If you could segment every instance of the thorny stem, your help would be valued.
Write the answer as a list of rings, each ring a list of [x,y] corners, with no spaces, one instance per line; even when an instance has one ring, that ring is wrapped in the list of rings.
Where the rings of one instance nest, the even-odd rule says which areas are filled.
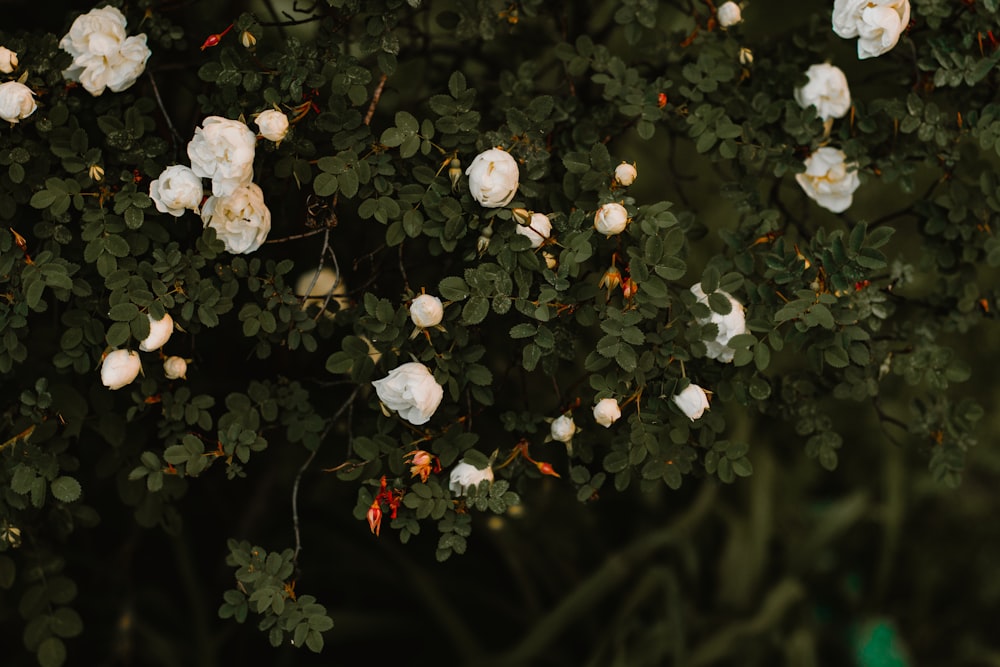
[[[301,479],[315,458],[319,450],[319,445],[311,452],[298,471],[293,482],[291,499],[293,526],[295,545],[292,561],[297,565],[298,556],[302,548],[298,507],[298,495]],[[359,385],[332,416],[326,428],[320,436],[319,442],[322,443],[344,411],[350,407],[360,389]]]

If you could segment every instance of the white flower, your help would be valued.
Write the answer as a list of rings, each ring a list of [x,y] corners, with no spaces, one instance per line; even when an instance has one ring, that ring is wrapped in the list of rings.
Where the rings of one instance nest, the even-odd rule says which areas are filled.
[[[157,179],[150,182],[149,193],[158,211],[177,217],[182,216],[186,209],[198,213],[204,194],[201,178],[185,165],[172,165],[163,170]]]
[[[31,115],[37,107],[32,90],[20,82],[12,81],[0,84],[0,118],[13,124]]]
[[[226,251],[235,254],[246,254],[257,250],[265,241],[271,226],[271,217],[270,212],[264,202],[261,189],[254,183],[236,189],[226,196],[214,196],[207,199],[202,209],[202,218],[205,226],[215,229],[217,237],[224,243]]]
[[[6,47],[0,46],[0,72],[8,74],[12,73],[18,67],[18,57],[17,53],[11,50]]]
[[[621,417],[621,410],[617,401],[613,398],[604,398],[594,406],[593,411],[594,419],[598,424],[608,428]]]
[[[851,206],[854,192],[861,184],[855,165],[846,165],[846,154],[838,149],[826,146],[818,149],[805,160],[806,172],[795,175],[796,180],[808,196],[816,201],[818,205],[835,213],[843,212]]]
[[[806,73],[809,79],[806,85],[794,90],[794,98],[802,108],[816,107],[818,117],[825,121],[832,118],[842,118],[851,107],[851,98],[847,80],[843,71],[839,68],[829,64],[823,63],[810,66]]]
[[[709,400],[704,389],[697,385],[693,384],[689,384],[685,389],[672,397],[673,401],[690,420],[693,421],[701,417],[706,409],[710,408]]]
[[[187,360],[178,356],[169,356],[164,360],[163,365],[164,373],[167,379],[175,380],[178,379],[186,379],[187,364]]]
[[[621,233],[625,229],[628,222],[628,213],[624,206],[618,203],[608,203],[601,206],[597,211],[595,215],[594,226],[597,231],[602,234],[609,237]]]
[[[191,161],[191,167],[196,176],[212,179],[212,195],[219,196],[228,194],[240,187],[249,185],[253,178],[253,164],[255,152],[256,137],[252,130],[242,122],[217,116],[209,116],[204,119],[201,127],[196,128],[192,139],[188,144],[187,153]]]
[[[708,357],[727,363],[733,360],[735,350],[727,344],[735,336],[746,333],[745,314],[742,304],[725,291],[717,290],[718,294],[725,296],[729,300],[731,308],[730,312],[724,315],[717,313],[713,310],[707,318],[696,318],[696,322],[701,326],[711,323],[715,324],[718,331],[715,340],[705,341]],[[700,302],[708,306],[710,302],[700,283],[692,286],[690,290]]]
[[[350,306],[350,301],[347,297],[347,288],[343,277],[339,277],[336,271],[328,267],[324,267],[318,273],[314,270],[303,273],[296,282],[294,293],[300,297],[311,297],[304,300],[303,309],[313,305],[322,307],[326,301],[328,294],[332,301],[337,301],[340,311]],[[326,314],[333,317],[333,312],[327,309]]]
[[[289,121],[286,115],[280,111],[273,109],[269,109],[258,114],[255,119],[256,124],[260,130],[260,133],[264,138],[279,144],[285,137],[289,128]]]
[[[564,414],[552,421],[550,428],[550,439],[565,443],[570,443],[577,430],[572,416],[568,414]]]
[[[717,12],[717,17],[720,27],[727,28],[742,22],[742,16],[740,7],[736,2],[728,1],[718,7]]]
[[[619,185],[627,187],[633,184],[637,176],[637,170],[635,165],[623,162],[615,168],[615,180]]]
[[[61,39],[59,46],[73,57],[72,65],[62,73],[66,79],[80,82],[87,91],[95,96],[102,94],[106,87],[117,93],[131,86],[144,71],[146,61],[151,53],[146,44],[146,34],[129,37],[125,34],[126,18],[116,7],[103,7],[79,16],[72,25],[69,32]]]
[[[484,207],[493,208],[505,206],[514,198],[519,182],[519,172],[517,163],[511,155],[502,149],[494,148],[483,152],[476,156],[466,171],[472,196]]]
[[[150,330],[148,336],[139,344],[139,349],[143,351],[154,351],[160,349],[169,339],[173,331],[174,325],[172,318],[167,312],[162,319],[156,320],[147,314],[149,320]]]
[[[442,321],[443,315],[443,306],[441,301],[438,297],[427,294],[421,294],[415,298],[411,304],[409,309],[411,320],[417,327],[426,328],[437,326]]]
[[[896,45],[901,34],[907,28],[910,18],[910,7],[909,0],[835,0],[832,15],[832,23],[833,31],[842,38],[859,38],[857,51],[859,59],[876,57],[889,51]]]
[[[468,489],[478,487],[479,484],[485,480],[491,483],[494,481],[494,474],[492,468],[479,469],[472,465],[462,461],[453,468],[450,474],[449,488],[454,496],[465,495]]]
[[[430,370],[419,362],[407,362],[390,371],[386,378],[372,382],[380,401],[389,409],[398,412],[400,417],[414,425],[421,425],[427,422],[439,406],[443,396],[443,387],[438,384]]]
[[[539,213],[532,213],[529,221],[527,225],[518,224],[515,229],[517,234],[527,237],[531,243],[531,247],[537,249],[551,236],[551,222],[547,215]]]
[[[113,390],[122,388],[132,382],[137,376],[141,369],[141,362],[137,352],[130,350],[114,350],[105,357],[101,367],[101,378],[103,385]]]

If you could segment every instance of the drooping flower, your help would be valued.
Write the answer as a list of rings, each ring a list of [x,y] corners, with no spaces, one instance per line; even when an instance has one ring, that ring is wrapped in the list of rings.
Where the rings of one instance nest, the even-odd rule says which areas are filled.
[[[518,224],[515,229],[516,234],[524,236],[530,240],[532,248],[537,249],[551,236],[551,222],[547,215],[539,213],[532,213],[529,221],[527,225]]]
[[[174,326],[173,320],[169,313],[165,313],[162,319],[156,320],[151,316],[147,314],[149,321],[149,335],[139,344],[139,349],[143,351],[154,351],[160,349],[168,341],[172,334]]]
[[[417,327],[424,328],[433,327],[439,325],[443,318],[443,305],[439,297],[428,294],[421,294],[415,298],[411,304],[409,309],[411,320]]]
[[[0,72],[7,74],[11,73],[18,67],[18,54],[6,47],[0,46]]]
[[[440,463],[437,457],[424,450],[414,450],[404,455],[404,461],[409,459],[411,477],[420,477],[422,482],[426,482],[430,475],[441,471]]]
[[[158,211],[179,217],[187,210],[191,210],[198,214],[204,194],[201,178],[185,165],[172,165],[163,170],[157,179],[150,182],[149,193]]]
[[[214,228],[217,236],[224,244],[226,251],[235,254],[244,254],[256,251],[265,241],[271,226],[271,215],[263,199],[263,194],[258,185],[252,183],[235,189],[227,195],[209,197],[204,204],[201,214],[205,226]]]
[[[818,205],[835,213],[843,212],[852,205],[854,191],[861,185],[855,164],[846,164],[846,154],[839,149],[825,146],[818,149],[805,160],[806,171],[795,175],[796,180],[808,196],[816,201]]]
[[[253,164],[255,153],[256,135],[242,122],[217,116],[210,116],[203,119],[202,126],[195,129],[193,137],[187,147],[187,153],[191,161],[191,169],[197,176],[212,179],[212,194],[217,197],[229,194],[238,188],[249,185],[253,178]]]
[[[417,362],[407,362],[390,371],[386,377],[372,382],[380,401],[390,410],[396,411],[401,418],[414,425],[422,425],[430,419],[440,404],[443,397],[443,389],[426,366]]]
[[[132,350],[121,349],[110,352],[103,360],[100,373],[103,385],[113,390],[117,390],[131,383],[137,376],[141,369],[141,363],[138,353]]]
[[[593,408],[594,419],[598,424],[608,428],[621,417],[621,410],[617,401],[613,398],[603,398]]]
[[[16,81],[10,81],[0,84],[0,118],[13,124],[29,116],[36,110],[37,106],[34,100],[34,94],[28,86]]]
[[[618,234],[625,230],[628,220],[628,213],[624,206],[618,203],[613,202],[602,205],[597,211],[595,215],[594,226],[598,232],[608,237]]]
[[[899,38],[908,25],[910,18],[910,7],[909,0],[835,0],[832,15],[832,23],[833,31],[842,38],[858,38],[857,50],[859,59],[876,57],[890,51],[898,42]]]
[[[736,2],[728,1],[718,7],[717,12],[717,19],[721,27],[727,28],[742,22],[742,15],[740,6]]]
[[[269,109],[260,113],[256,116],[255,121],[260,131],[261,136],[276,143],[280,143],[286,137],[289,127],[289,121],[287,116],[279,110],[273,109]]]
[[[615,182],[621,186],[627,187],[633,184],[637,176],[637,170],[635,165],[625,162],[621,162],[615,169]]]
[[[73,57],[72,65],[62,73],[67,80],[79,81],[92,96],[101,95],[107,87],[113,92],[120,92],[132,86],[145,69],[145,63],[151,54],[145,34],[128,37],[125,32],[127,20],[120,10],[114,7],[106,6],[79,16],[72,24],[70,30],[60,41],[59,46]]]
[[[505,206],[513,199],[519,185],[519,172],[517,163],[510,154],[500,148],[493,148],[485,151],[476,156],[466,171],[472,196],[484,207],[493,208]]]
[[[808,82],[800,88],[795,89],[793,95],[798,104],[804,108],[815,105],[817,112],[817,116],[824,121],[833,118],[841,118],[847,113],[851,105],[851,97],[846,76],[840,68],[826,63],[811,65],[807,71]]]
[[[730,304],[730,312],[723,315],[712,310],[707,318],[696,318],[696,323],[703,326],[710,323],[716,324],[717,332],[715,339],[705,341],[708,357],[727,363],[734,359],[735,349],[729,346],[729,341],[735,336],[746,333],[745,312],[742,304],[725,291],[717,290],[717,293],[722,295],[728,299]],[[692,286],[690,290],[700,302],[708,306],[710,301],[699,283]]]
[[[708,397],[706,391],[701,387],[695,384],[689,384],[685,389],[672,397],[672,400],[691,421],[693,421],[701,417],[706,409],[710,408]]]
[[[454,496],[459,496],[466,495],[469,488],[476,488],[484,481],[494,482],[494,477],[493,468],[489,466],[484,469],[480,469],[471,464],[467,463],[463,460],[454,467],[450,473],[449,488]]]

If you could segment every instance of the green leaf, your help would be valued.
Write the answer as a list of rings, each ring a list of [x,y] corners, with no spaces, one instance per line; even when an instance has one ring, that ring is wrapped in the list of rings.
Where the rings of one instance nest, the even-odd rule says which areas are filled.
[[[74,478],[66,476],[61,476],[52,481],[50,488],[53,495],[56,499],[65,502],[74,502],[80,498],[82,490],[80,483]]]
[[[490,303],[487,298],[480,296],[472,296],[462,309],[462,317],[463,323],[468,325],[477,324],[483,321],[488,313]]]
[[[41,642],[37,650],[37,657],[40,667],[61,667],[65,662],[67,655],[65,644],[61,639],[54,637],[50,637]]]
[[[438,285],[438,290],[442,298],[451,301],[461,301],[468,297],[470,293],[469,287],[461,277],[454,276],[450,276],[441,280]]]

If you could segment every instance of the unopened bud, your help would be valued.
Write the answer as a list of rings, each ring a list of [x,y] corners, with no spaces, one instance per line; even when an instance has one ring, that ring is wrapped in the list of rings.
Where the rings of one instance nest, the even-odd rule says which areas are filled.
[[[533,213],[523,208],[516,208],[511,211],[514,220],[520,225],[526,225],[530,224],[532,214]]]
[[[448,171],[453,191],[457,191],[458,185],[462,174],[461,163],[459,159],[453,158],[450,162],[449,169]]]
[[[745,47],[741,47],[740,49],[738,58],[740,63],[745,66],[748,66],[752,64],[754,59],[753,53],[750,49]]]
[[[477,242],[477,252],[480,257],[486,252],[489,246],[490,242],[490,237],[483,234],[478,237]]]
[[[248,49],[253,48],[256,44],[257,40],[253,33],[249,31],[245,30],[240,34],[240,40],[243,46]]]
[[[96,182],[102,180],[104,176],[105,172],[103,168],[96,164],[94,164],[89,167],[89,175],[92,180]]]
[[[547,251],[543,251],[542,254],[546,264],[547,268],[554,271],[558,266],[558,260],[553,253]]]
[[[599,288],[607,288],[609,299],[613,290],[622,284],[621,276],[621,272],[616,266],[612,265],[603,275],[599,283]]]

